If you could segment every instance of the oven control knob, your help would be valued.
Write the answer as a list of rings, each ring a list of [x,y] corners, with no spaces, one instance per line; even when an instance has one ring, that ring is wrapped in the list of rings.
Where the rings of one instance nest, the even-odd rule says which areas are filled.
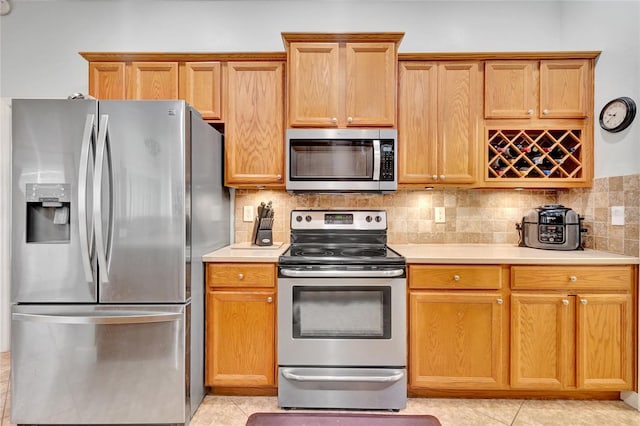
[[[305,219],[307,222],[311,222],[312,218],[310,215],[307,215],[305,218]]]
[[[378,216],[375,217],[375,221],[377,222],[381,222],[382,221],[382,217],[378,215]]]
[[[301,217],[303,216],[300,215],[296,216],[296,220],[297,222],[301,222],[303,218]]]
[[[371,222],[373,220],[372,216],[368,215],[369,216],[365,216],[367,217],[365,218],[367,222]]]

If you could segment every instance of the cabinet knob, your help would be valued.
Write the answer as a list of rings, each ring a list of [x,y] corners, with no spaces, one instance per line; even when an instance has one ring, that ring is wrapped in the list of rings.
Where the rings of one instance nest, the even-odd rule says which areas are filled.
[[[547,109],[545,109],[542,111],[543,115],[547,115],[549,114],[549,110]]]
[[[456,281],[460,281],[461,277],[458,275],[454,275],[453,279]]]
[[[353,122],[353,118],[352,117],[348,117],[347,120],[348,123],[352,123]]]
[[[272,297],[268,297],[267,299],[267,303],[271,303],[273,302],[273,298]]]
[[[276,175],[276,179],[279,180],[283,179],[282,178],[282,176],[283,175],[280,174]]]
[[[440,175],[439,179],[440,177],[440,180],[444,180],[445,179],[445,175]]]
[[[432,178],[435,182],[438,178],[438,176],[434,174],[432,177]]]
[[[527,114],[529,115],[533,115],[534,111],[533,109],[529,109],[528,111],[527,109]]]
[[[241,273],[240,272],[237,276],[238,279],[240,280],[244,279],[244,275]]]
[[[581,299],[581,304],[586,305],[588,303],[587,299]]]
[[[567,304],[568,306],[569,302],[567,299],[563,299],[562,302],[562,304],[566,306]]]
[[[337,124],[337,119],[336,117],[332,117],[331,120],[331,122],[335,124],[336,122]]]
[[[502,305],[504,301],[503,300],[502,298],[498,298],[497,300],[497,304]]]
[[[575,282],[577,281],[577,277],[575,276],[570,276],[569,279],[571,282]]]

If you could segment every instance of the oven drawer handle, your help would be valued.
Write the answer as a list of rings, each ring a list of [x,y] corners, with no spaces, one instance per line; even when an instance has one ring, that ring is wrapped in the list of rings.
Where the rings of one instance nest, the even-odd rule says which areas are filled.
[[[338,376],[324,375],[320,376],[310,375],[301,375],[292,373],[286,370],[282,370],[282,375],[289,380],[301,382],[363,382],[386,383],[401,381],[405,374],[402,372],[386,376]]]
[[[360,277],[378,277],[382,278],[397,277],[401,276],[405,273],[403,269],[381,270],[374,271],[374,270],[351,271],[339,270],[313,270],[305,271],[289,269],[281,269],[281,275],[289,277],[310,277],[321,278],[328,277],[337,278]]]

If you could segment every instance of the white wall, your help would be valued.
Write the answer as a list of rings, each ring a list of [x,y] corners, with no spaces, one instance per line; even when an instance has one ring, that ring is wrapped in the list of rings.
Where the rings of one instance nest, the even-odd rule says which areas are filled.
[[[87,66],[79,51],[283,51],[281,32],[303,31],[330,32],[367,31],[403,31],[406,35],[400,46],[400,52],[425,52],[603,50],[596,67],[595,109],[597,114],[606,101],[617,96],[630,96],[640,103],[640,1],[487,1],[315,0],[195,1],[95,0],[89,1],[13,0],[14,6],[10,15],[0,17],[0,97],[65,97],[71,93],[88,91]],[[631,128],[618,134],[605,134],[595,127],[595,176],[600,177],[640,173],[640,116]],[[7,313],[5,297],[0,303],[0,318]],[[0,274],[0,289],[8,287],[7,279]],[[1,203],[0,218],[7,215],[6,204]],[[0,143],[5,146],[10,142],[6,136],[1,136]],[[6,244],[6,235],[0,235],[1,244]],[[3,162],[2,173],[9,173]]]

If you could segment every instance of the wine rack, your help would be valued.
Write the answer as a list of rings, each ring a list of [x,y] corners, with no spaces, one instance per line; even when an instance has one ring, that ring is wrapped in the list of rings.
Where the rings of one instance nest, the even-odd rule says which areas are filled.
[[[488,129],[487,134],[487,162],[486,177],[488,181],[556,180],[569,181],[583,179],[584,170],[583,165],[584,150],[582,129],[563,129],[559,130],[541,129]]]

